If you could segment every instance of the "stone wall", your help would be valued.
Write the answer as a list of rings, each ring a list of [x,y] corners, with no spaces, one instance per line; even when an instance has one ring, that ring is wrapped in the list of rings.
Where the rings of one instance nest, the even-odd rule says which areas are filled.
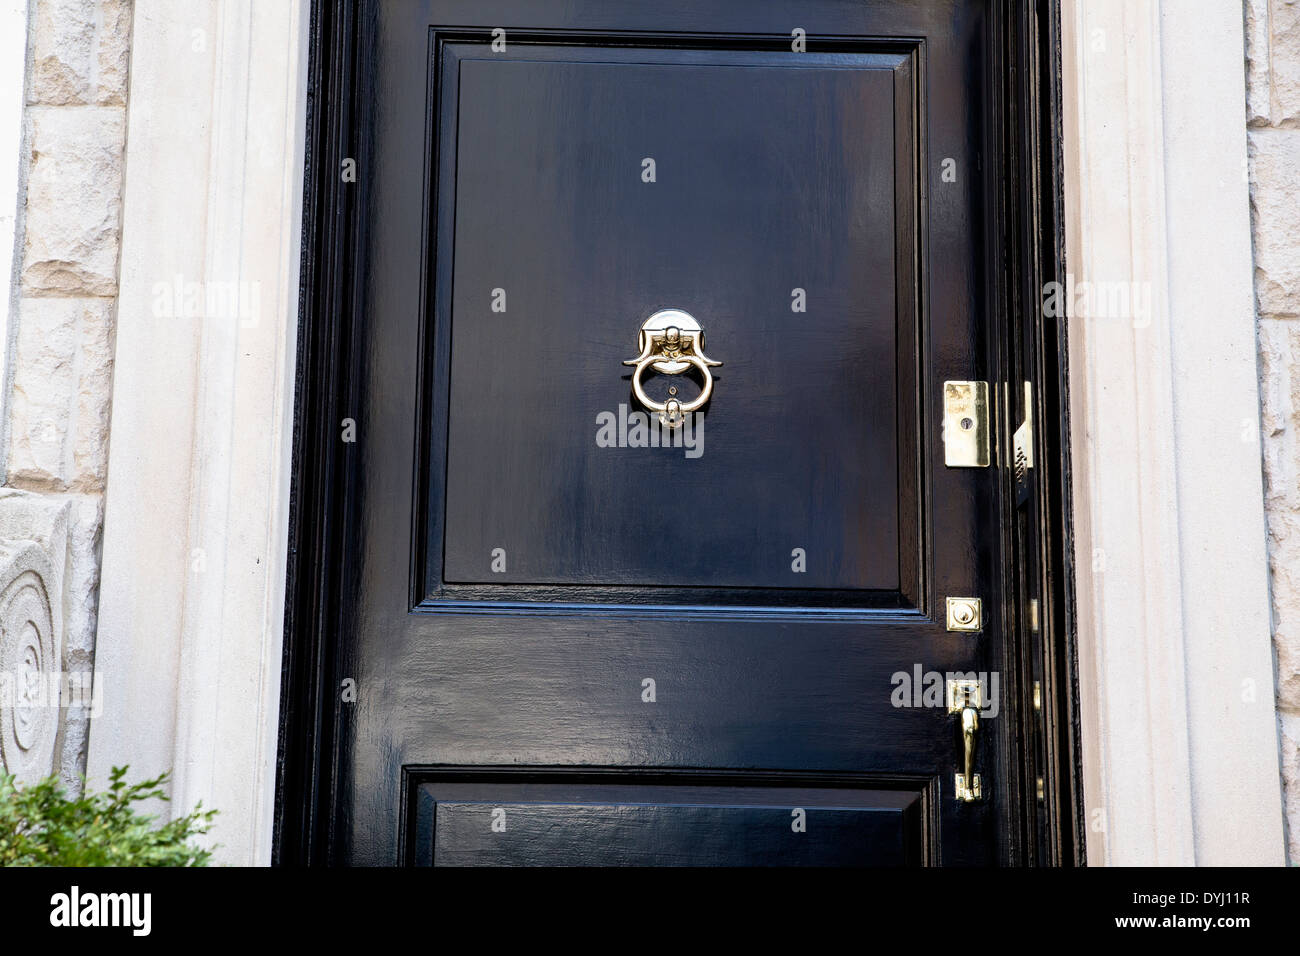
[[[1291,863],[1300,863],[1300,107],[1300,0],[1246,0],[1247,118],[1264,451],[1264,467],[1276,674],[1289,856]]]
[[[28,637],[11,635],[0,647],[0,669],[20,691],[7,703],[0,694],[0,759],[28,779],[56,772],[74,789],[85,767],[90,697],[81,705],[64,680],[60,700],[33,700],[30,681],[37,672],[80,675],[93,670],[103,501],[106,481],[122,208],[127,88],[132,0],[32,0],[29,9],[28,53],[15,253],[16,283],[10,309],[2,422],[4,487],[0,492],[0,589],[0,617],[21,594],[29,609],[21,611]],[[47,620],[53,634],[40,634]],[[49,608],[31,612],[44,600]]]

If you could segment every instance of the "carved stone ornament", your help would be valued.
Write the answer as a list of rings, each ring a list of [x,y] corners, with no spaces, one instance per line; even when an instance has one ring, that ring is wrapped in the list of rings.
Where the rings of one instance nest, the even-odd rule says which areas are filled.
[[[53,581],[49,559],[36,541],[0,542],[0,762],[23,783],[41,779],[52,772],[60,720],[61,670],[58,612],[50,600],[48,582]]]

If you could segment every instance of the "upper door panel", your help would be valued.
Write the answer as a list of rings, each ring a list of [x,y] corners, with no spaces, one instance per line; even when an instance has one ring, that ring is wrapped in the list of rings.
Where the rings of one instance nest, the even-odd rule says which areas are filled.
[[[919,584],[916,369],[918,340],[915,49],[829,54],[764,51],[631,49],[515,43],[505,59],[484,43],[447,42],[438,51],[445,112],[441,169],[449,245],[436,251],[450,277],[449,318],[436,361],[448,370],[426,440],[432,475],[426,560],[433,588],[464,584],[724,588],[741,604],[769,601],[768,589],[806,590],[806,601],[912,606]],[[666,430],[632,398],[627,360],[638,353],[637,331],[645,317],[663,308],[682,308],[700,321],[715,368],[713,400],[679,429]],[[659,399],[672,387],[687,401],[700,391],[698,376],[651,376],[645,389]]]

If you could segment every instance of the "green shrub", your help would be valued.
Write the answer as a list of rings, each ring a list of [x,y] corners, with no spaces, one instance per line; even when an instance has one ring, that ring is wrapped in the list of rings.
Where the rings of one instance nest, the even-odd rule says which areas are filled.
[[[0,866],[206,866],[212,851],[188,842],[192,836],[208,833],[217,810],[202,811],[201,804],[190,814],[157,827],[155,817],[137,813],[131,805],[153,798],[168,799],[163,790],[168,774],[128,786],[124,781],[127,767],[112,768],[109,789],[70,799],[54,776],[22,787],[0,768]]]

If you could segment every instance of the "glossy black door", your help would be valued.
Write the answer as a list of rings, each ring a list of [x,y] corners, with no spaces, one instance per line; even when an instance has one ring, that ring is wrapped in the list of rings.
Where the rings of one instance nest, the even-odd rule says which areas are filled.
[[[332,90],[359,109],[358,136],[324,164],[357,153],[353,285],[332,292],[353,334],[331,358],[352,371],[330,409],[352,421],[338,483],[310,499],[334,510],[337,600],[314,611],[324,701],[315,775],[327,860],[350,863],[984,864],[1013,858],[1018,777],[1005,702],[1018,697],[1001,679],[1010,639],[1001,565],[1002,471],[945,467],[940,423],[943,380],[991,378],[991,311],[1003,239],[993,206],[996,20],[983,0],[912,3],[571,2],[430,0],[362,6],[351,90]],[[679,447],[644,447],[655,418],[638,414],[628,375],[641,321],[661,308],[686,309],[706,330],[716,387]],[[944,678],[981,675],[991,696],[975,746],[984,799],[956,800],[961,736],[941,697]],[[946,596],[981,597],[985,627],[978,635],[945,629]],[[647,390],[694,395],[699,378],[654,376]]]

